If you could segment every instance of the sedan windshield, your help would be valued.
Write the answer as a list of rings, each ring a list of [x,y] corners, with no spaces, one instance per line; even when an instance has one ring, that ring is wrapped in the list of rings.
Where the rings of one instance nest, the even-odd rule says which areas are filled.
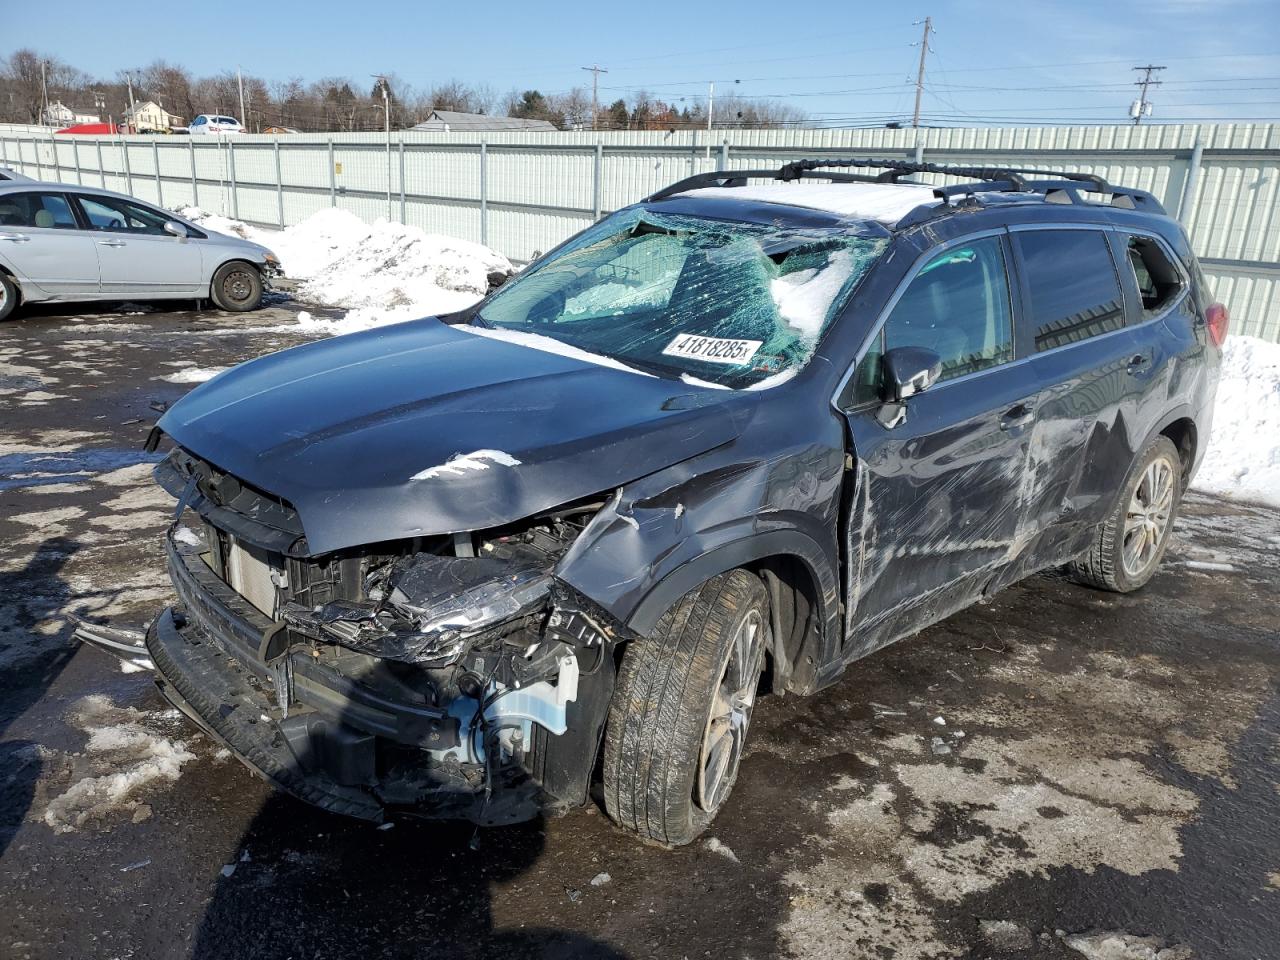
[[[860,235],[855,227],[819,228],[723,221],[637,209],[622,212],[596,225],[555,255],[509,283],[484,304],[478,318],[483,325],[501,330],[540,335],[658,376],[735,389],[769,387],[795,374],[808,360],[819,339],[851,291],[889,242],[882,236]]]

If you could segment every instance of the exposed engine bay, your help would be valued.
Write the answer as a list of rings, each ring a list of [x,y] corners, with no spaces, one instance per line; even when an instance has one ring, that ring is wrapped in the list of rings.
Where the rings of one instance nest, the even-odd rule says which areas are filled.
[[[582,502],[497,530],[384,543],[318,556],[307,555],[304,537],[289,541],[289,507],[239,483],[178,448],[157,472],[163,484],[179,496],[178,516],[169,535],[171,573],[185,607],[175,619],[178,634],[210,642],[249,672],[302,775],[371,794],[383,808],[421,808],[425,816],[466,816],[485,823],[522,819],[548,806],[581,804],[612,687],[614,646],[623,629],[555,576],[552,569],[605,501]],[[238,642],[224,620],[230,600],[251,630]],[[225,730],[217,733],[240,753],[249,755]],[[164,675],[164,655],[155,658]]]

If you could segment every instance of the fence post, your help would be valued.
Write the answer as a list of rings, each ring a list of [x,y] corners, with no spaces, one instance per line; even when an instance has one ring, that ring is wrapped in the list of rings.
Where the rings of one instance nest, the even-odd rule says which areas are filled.
[[[403,130],[399,137],[399,166],[400,222],[406,224],[406,199],[405,176],[405,143]]]
[[[32,142],[37,170],[37,179],[42,181],[46,179],[43,172],[43,166],[39,152],[39,141],[33,138]]]
[[[328,137],[328,155],[329,175],[331,207],[336,207],[336,172],[334,152],[334,142],[332,137]]]
[[[1195,193],[1202,163],[1203,145],[1201,140],[1197,139],[1194,144],[1189,162],[1187,176],[1179,202],[1177,214],[1178,220],[1185,228],[1190,217],[1195,197]]]
[[[55,180],[61,181],[61,169],[57,143],[54,137],[54,133],[50,129],[49,136],[49,140],[53,157],[55,172]]]
[[[78,141],[72,138],[73,156],[73,161],[78,185],[83,185],[83,182],[78,152]]]
[[[276,176],[278,221],[282,230],[285,226],[283,197],[282,184],[282,172],[280,154],[280,147],[278,135],[274,141],[274,155]]]
[[[100,137],[96,139],[97,164],[100,177],[100,184],[102,189],[106,189],[106,184],[105,167],[102,150],[102,141]]]
[[[2,163],[6,166],[8,166],[7,146],[7,138],[0,137],[0,163]]]
[[[120,141],[121,154],[126,180],[127,190],[127,194],[134,195],[131,173],[131,168],[127,145],[121,136]]]
[[[197,171],[195,155],[195,142],[194,137],[188,137],[191,181],[192,193],[192,205],[199,207],[198,190]]]
[[[231,187],[232,215],[234,219],[239,219],[238,202],[238,190],[237,186],[234,153],[234,145],[232,137],[225,137],[227,145],[228,155],[228,169]]]
[[[594,151],[593,195],[594,221],[600,221],[602,208],[602,169],[603,147],[602,143],[596,143]]]
[[[730,148],[728,139],[727,138],[722,141],[718,167],[718,171],[724,171],[728,169],[729,154]]]
[[[487,246],[488,236],[488,228],[487,179],[487,142],[482,140],[480,144],[479,166],[480,192],[480,243]]]
[[[157,191],[157,202],[159,206],[163,207],[164,203],[163,194],[163,190],[159,166],[159,162],[158,141],[153,137],[152,143],[153,149],[153,161],[155,180]]]
[[[698,129],[693,129],[692,134],[689,161],[689,176],[696,174],[696,169],[698,146]]]

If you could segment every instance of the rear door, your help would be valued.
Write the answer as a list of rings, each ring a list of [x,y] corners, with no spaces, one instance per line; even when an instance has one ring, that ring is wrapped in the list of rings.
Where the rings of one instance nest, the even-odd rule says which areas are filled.
[[[847,419],[856,459],[857,484],[848,524],[849,657],[857,656],[940,618],[971,601],[1017,549],[1024,525],[1022,494],[1038,386],[1030,365],[1016,361],[1015,309],[1008,269],[1010,253],[1004,230],[951,242],[923,259],[891,307],[881,329],[855,371]],[[927,347],[942,357],[942,376],[932,387],[905,402],[905,420],[888,426],[880,400],[879,367],[883,351],[904,346]]]
[[[1157,361],[1150,348],[1127,322],[1126,303],[1109,232],[1102,228],[1073,226],[1014,227],[1014,246],[1024,283],[1025,317],[1022,346],[1043,389],[1031,450],[1030,523],[1042,533],[1026,561],[1032,567],[1055,562],[1070,554],[1108,513],[1146,431],[1137,414]]]
[[[169,215],[134,202],[108,196],[75,194],[74,197],[86,220],[93,227],[94,241],[97,246],[103,296],[141,297],[175,294],[198,295],[202,277],[202,257],[200,245],[189,238],[170,235],[164,229],[164,224],[171,219]]]
[[[30,190],[26,191],[7,191],[0,195],[0,261],[9,266],[26,285],[33,285],[49,297],[93,298],[99,292],[99,265],[93,240],[77,221],[68,197],[61,192]]]

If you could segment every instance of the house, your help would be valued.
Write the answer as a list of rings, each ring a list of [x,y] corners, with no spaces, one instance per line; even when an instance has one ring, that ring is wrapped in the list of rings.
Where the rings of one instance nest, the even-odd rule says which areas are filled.
[[[292,134],[296,134],[300,132],[299,130],[281,125],[271,125],[266,127],[261,131],[265,134],[273,135]]]
[[[43,123],[50,126],[63,127],[81,123],[95,123],[100,122],[100,116],[97,112],[66,106],[59,99],[49,103],[43,112]]]
[[[433,110],[427,120],[412,127],[413,131],[456,132],[483,132],[506,131],[553,132],[557,129],[550,121],[478,114],[439,110]]]
[[[168,113],[161,105],[153,101],[143,101],[135,104],[134,109],[125,112],[124,122],[136,132],[169,132],[175,127],[183,126],[181,117]]]

